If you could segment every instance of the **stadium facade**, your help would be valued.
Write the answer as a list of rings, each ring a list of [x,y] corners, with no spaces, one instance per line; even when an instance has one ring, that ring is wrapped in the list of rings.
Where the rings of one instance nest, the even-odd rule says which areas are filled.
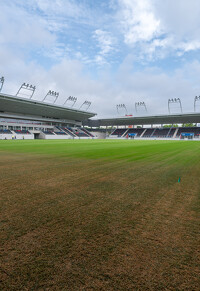
[[[71,108],[34,100],[30,98],[26,98],[0,93],[0,139],[76,139],[109,138],[192,138],[199,139],[200,131],[200,127],[173,127],[173,124],[200,123],[200,113],[175,114],[137,117],[129,116],[116,118],[94,119],[96,113]],[[167,128],[162,125],[171,124],[172,126]],[[109,127],[110,132],[106,131]]]
[[[92,138],[93,136],[85,130],[81,128],[83,121],[96,115],[94,113],[70,108],[38,101],[26,98],[18,97],[0,93],[0,138],[3,139],[32,139],[36,138],[43,139],[57,139],[80,138]]]

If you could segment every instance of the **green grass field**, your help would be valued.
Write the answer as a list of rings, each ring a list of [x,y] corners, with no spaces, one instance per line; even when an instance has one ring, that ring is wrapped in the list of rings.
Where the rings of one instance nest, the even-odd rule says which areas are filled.
[[[200,166],[200,142],[192,141],[83,140],[49,141],[42,140],[26,141],[11,140],[0,141],[0,277],[0,290],[199,290],[199,254]],[[177,183],[180,176],[181,182]]]

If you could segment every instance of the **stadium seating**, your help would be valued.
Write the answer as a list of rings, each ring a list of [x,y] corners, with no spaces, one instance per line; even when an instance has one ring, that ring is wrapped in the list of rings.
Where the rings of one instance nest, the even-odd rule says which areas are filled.
[[[135,128],[127,129],[125,128],[115,129],[111,135],[111,136],[115,136],[122,137],[126,132],[126,135],[133,133],[136,134],[137,137],[148,138],[173,138],[176,131],[177,130],[176,136],[174,137],[179,138],[182,132],[183,133],[194,133],[194,137],[199,137],[200,135],[200,127],[179,127],[181,128],[173,127],[164,127],[162,128]],[[143,131],[145,133],[142,135]]]
[[[56,126],[54,129],[54,133],[57,135],[67,135],[65,131],[62,131],[64,130],[60,127]]]
[[[9,130],[7,129],[0,129],[0,134],[11,134],[13,133]]]
[[[194,136],[199,136],[200,132],[200,127],[182,127],[180,128],[179,128],[177,132],[176,137],[180,137],[181,133],[194,133]]]
[[[144,134],[143,133],[143,137],[147,138],[151,137],[151,136],[155,130],[155,128],[147,128]]]
[[[120,137],[126,132],[127,135],[133,133],[135,133],[137,137],[140,137],[142,135],[142,137],[145,138],[173,138],[176,131],[178,129],[177,133],[176,134],[176,138],[179,138],[182,132],[183,133],[194,133],[195,138],[200,136],[200,127],[185,127],[175,128],[177,127],[166,128],[162,127],[164,128],[132,128],[127,130],[126,128],[122,128],[114,130],[114,131],[111,135],[113,136],[118,135],[116,136]],[[144,132],[143,136],[142,134]]]
[[[152,137],[164,138],[168,137],[168,134],[170,130],[170,128],[156,128],[156,129],[153,133]]]
[[[193,133],[195,138],[200,138],[200,127],[194,127],[171,127],[137,128],[120,128],[116,129],[111,133],[111,137],[126,137],[130,134],[135,134],[135,137],[142,138],[181,138],[182,133]],[[40,130],[42,132],[46,135],[59,135],[68,138],[70,136],[74,138],[94,138],[93,134],[89,132],[89,130],[84,128],[78,127],[63,127],[56,126],[51,129],[51,128]],[[20,135],[31,135],[31,132],[28,130],[18,130],[0,129],[0,134]],[[93,129],[99,131],[106,132],[106,128],[100,129]]]
[[[71,129],[72,128],[62,127],[61,126],[61,130],[62,130],[69,135],[73,137],[75,137],[76,136]]]
[[[66,135],[66,133],[62,131],[59,132],[55,131],[53,132],[57,135]]]
[[[85,132],[80,128],[72,128],[73,133],[78,137],[88,137],[88,134],[85,133],[87,132]]]
[[[137,137],[140,137],[142,133],[143,133],[145,129],[143,128],[130,128],[126,134],[128,134],[135,133]]]
[[[177,128],[173,128],[175,127],[171,128],[170,129],[167,137],[169,138],[173,138],[174,135]]]
[[[75,134],[79,137],[88,137],[88,135],[86,133],[82,132],[75,132]]]
[[[79,137],[88,137],[88,133],[87,135],[85,132],[77,130],[75,130],[75,134]]]
[[[92,132],[107,132],[106,128],[91,128],[86,130],[89,132],[91,131]]]
[[[89,135],[84,131],[80,128],[68,128],[70,127],[66,128],[74,135],[72,136],[79,137],[89,137]]]
[[[43,133],[47,135],[54,135],[53,129],[52,131],[48,130],[42,130]]]
[[[89,132],[89,131],[84,128],[81,128],[81,130],[85,132],[88,136],[93,137],[95,136],[93,135]]]
[[[114,135],[112,136],[117,135],[119,137],[121,137],[127,130],[127,128],[118,128],[120,129],[115,129],[113,133],[110,135]]]
[[[24,134],[22,135],[26,134],[30,134],[31,133],[27,130],[15,130],[13,131],[17,134]]]

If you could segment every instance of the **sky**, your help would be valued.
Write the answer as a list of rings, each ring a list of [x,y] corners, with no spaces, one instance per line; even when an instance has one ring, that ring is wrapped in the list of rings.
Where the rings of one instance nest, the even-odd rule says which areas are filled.
[[[194,112],[194,97],[200,95],[200,0],[192,0],[81,0],[0,0],[0,75],[5,77],[3,92],[9,94],[15,94],[22,83],[28,83],[36,86],[36,90],[33,98],[41,101],[49,90],[59,91],[59,97],[55,104],[62,105],[69,95],[77,97],[75,108],[79,109],[84,100],[91,101],[90,111],[98,113],[98,117],[113,117],[126,115],[123,107],[117,114],[116,105],[125,103],[128,114],[137,115],[145,114],[143,107],[135,111],[135,102],[145,102],[149,114],[163,114],[168,112],[168,98],[181,98],[183,112]],[[171,112],[176,113],[180,112],[179,104],[171,104]],[[196,108],[200,112],[200,101]],[[55,100],[50,98],[47,102],[51,103]],[[73,105],[68,102],[67,106]]]

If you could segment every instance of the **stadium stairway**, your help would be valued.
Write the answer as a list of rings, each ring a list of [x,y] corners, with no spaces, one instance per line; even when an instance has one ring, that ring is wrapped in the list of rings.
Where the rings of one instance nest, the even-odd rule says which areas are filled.
[[[151,137],[153,137],[156,130],[156,127],[150,136]]]
[[[83,139],[89,139],[94,138],[94,136],[84,129],[82,128],[76,127],[78,128],[64,127],[60,127],[59,129],[63,131],[68,135],[69,135],[74,138]]]
[[[172,127],[171,127],[168,132],[166,137],[168,138],[170,135],[172,131]]]
[[[76,136],[76,137],[83,138],[90,138],[90,136],[84,131],[80,128],[72,128],[73,132]]]
[[[175,138],[179,129],[180,128],[176,128],[176,129],[174,133],[173,138]]]
[[[69,135],[74,138],[75,137],[77,136],[72,132],[70,128],[65,127],[61,127],[62,130]]]
[[[85,132],[88,136],[94,138],[94,135],[90,133],[87,129],[83,128],[80,129]]]
[[[127,134],[136,134],[135,138],[136,137],[140,137],[144,130],[143,128],[129,128],[127,132]]]
[[[143,135],[143,137],[148,138],[150,138],[152,134],[155,129],[153,128],[147,128],[147,129]]]
[[[147,129],[144,129],[144,130],[140,136],[142,138],[145,133]]]
[[[57,126],[53,128],[55,129],[54,130],[55,134],[60,135],[68,135],[61,127]]]
[[[115,137],[115,136],[119,137],[123,137],[121,136],[125,134],[124,133],[128,130],[125,128],[118,128],[116,129],[111,133],[110,137]]]
[[[124,133],[122,136],[122,137],[126,137],[127,132],[128,134],[129,129],[129,127]]]

